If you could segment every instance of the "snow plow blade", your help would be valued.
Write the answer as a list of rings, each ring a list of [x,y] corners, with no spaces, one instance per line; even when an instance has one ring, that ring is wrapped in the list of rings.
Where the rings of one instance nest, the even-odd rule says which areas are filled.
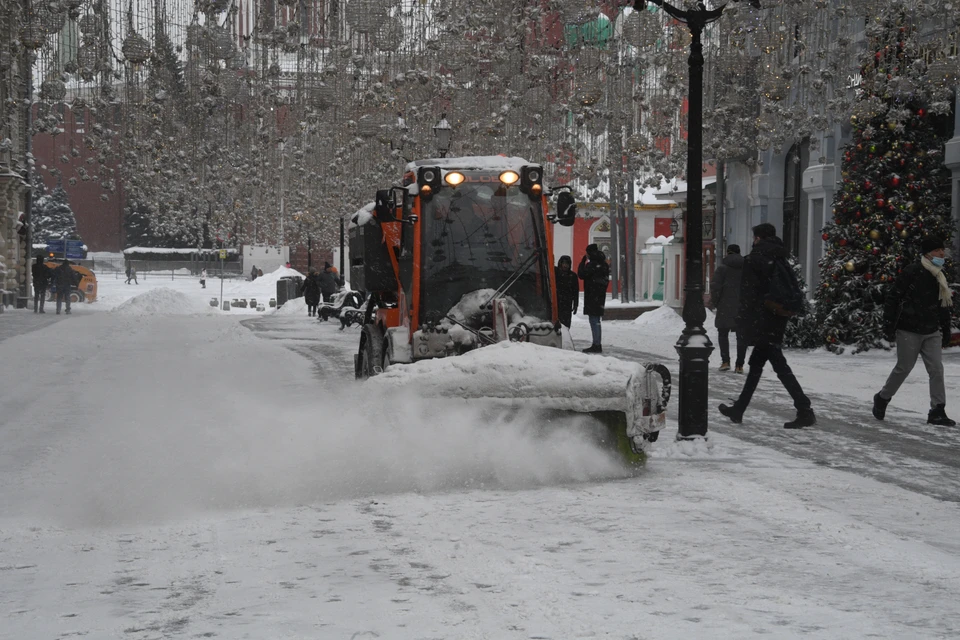
[[[539,426],[548,429],[555,423],[572,415],[589,415],[593,420],[583,421],[581,426],[600,447],[614,453],[628,465],[639,465],[645,461],[644,447],[654,441],[665,424],[665,409],[670,393],[670,375],[664,366],[656,364],[643,365],[618,359],[519,342],[505,342],[469,351],[461,356],[418,361],[412,364],[392,365],[365,383],[385,390],[395,390],[427,397],[458,399],[483,407],[521,412],[535,411]]]

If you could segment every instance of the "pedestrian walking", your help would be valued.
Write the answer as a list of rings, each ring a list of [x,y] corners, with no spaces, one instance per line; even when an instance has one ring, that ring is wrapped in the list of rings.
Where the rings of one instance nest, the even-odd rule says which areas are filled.
[[[582,259],[578,267],[577,275],[583,281],[584,301],[584,312],[588,317],[592,334],[592,345],[582,351],[585,353],[602,353],[601,332],[601,322],[604,312],[610,269],[604,254],[596,244],[589,244],[586,249],[586,254]]]
[[[558,307],[558,318],[562,325],[570,328],[573,314],[576,314],[579,306],[579,296],[580,290],[579,279],[576,273],[572,271],[572,260],[570,256],[564,254],[558,261],[555,273]]]
[[[207,271],[204,267],[201,271],[200,278],[200,283],[202,288],[204,289],[207,287],[205,286],[207,275]]]
[[[718,330],[718,340],[721,358],[720,371],[728,371],[731,367],[729,335],[732,330],[735,334],[737,343],[735,366],[735,373],[743,374],[747,345],[741,334],[737,329],[737,316],[739,312],[741,278],[744,261],[739,245],[731,244],[727,250],[727,254],[715,271],[710,288],[710,297],[711,307],[716,310],[715,325]]]
[[[316,315],[321,296],[321,283],[315,267],[311,266],[307,276],[302,284],[300,293],[305,299],[308,309],[308,317],[312,317]]]
[[[324,302],[329,302],[339,287],[339,279],[329,262],[325,262],[323,271],[319,275],[319,282],[321,294]]]
[[[897,362],[881,390],[874,396],[872,414],[879,420],[883,420],[887,406],[915,365],[918,357],[922,358],[929,377],[930,402],[927,423],[942,426],[955,426],[956,422],[948,418],[945,412],[946,399],[942,350],[950,344],[952,293],[944,271],[945,257],[945,243],[941,237],[929,236],[921,240],[921,261],[906,266],[886,294],[884,308],[884,331],[886,339],[896,342]]]
[[[37,256],[35,264],[31,267],[34,292],[34,312],[43,314],[47,289],[51,279],[52,272],[44,263],[42,256]]]
[[[65,314],[71,314],[71,305],[70,294],[76,282],[76,277],[69,260],[63,259],[61,264],[57,268],[53,270],[52,279],[56,287],[56,314],[60,315],[62,303],[65,303]]]
[[[139,284],[137,280],[137,273],[135,268],[131,263],[127,268],[126,274],[127,276],[126,284],[130,284],[131,280],[133,280],[135,284]]]
[[[784,423],[784,428],[793,429],[815,425],[816,419],[811,404],[785,359],[782,349],[782,343],[788,319],[793,314],[784,308],[784,301],[775,296],[785,289],[783,282],[788,279],[792,288],[789,294],[802,299],[803,294],[792,275],[792,269],[787,261],[788,253],[772,224],[763,223],[753,227],[753,250],[744,260],[741,279],[740,302],[737,324],[740,334],[753,349],[748,362],[748,373],[739,397],[733,405],[720,404],[719,411],[736,423],[740,423],[760,380],[764,366],[769,361],[781,382],[792,398],[797,412],[794,420]]]
[[[251,269],[250,276],[250,280],[253,281],[258,277],[258,271],[255,265],[253,265]]]

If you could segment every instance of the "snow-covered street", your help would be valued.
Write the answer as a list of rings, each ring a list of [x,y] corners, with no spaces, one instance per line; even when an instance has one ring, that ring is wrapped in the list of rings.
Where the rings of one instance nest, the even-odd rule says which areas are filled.
[[[78,306],[70,318],[13,311],[0,316],[0,355],[34,372],[0,384],[0,638],[29,638],[535,638],[956,638],[960,632],[960,480],[957,467],[960,432],[925,425],[926,378],[920,366],[894,400],[885,424],[870,419],[868,401],[893,363],[890,352],[857,356],[788,352],[788,359],[812,398],[822,425],[791,434],[780,427],[793,411],[776,378],[768,372],[743,425],[725,424],[713,413],[709,443],[675,443],[676,405],[671,403],[668,426],[642,472],[634,475],[572,432],[537,438],[527,416],[494,418],[468,408],[415,398],[369,398],[351,377],[358,330],[290,314],[220,312],[203,306],[219,283],[201,291],[195,281],[143,282],[138,286],[102,281],[100,303]],[[640,321],[604,323],[604,347],[611,356],[663,359],[676,376],[676,323],[662,310]],[[711,406],[736,393],[743,377],[711,372]],[[960,353],[945,353],[948,396],[960,383]],[[151,298],[161,298],[170,314],[143,312]],[[590,327],[577,318],[572,335],[585,343]],[[176,306],[186,296],[196,305]]]

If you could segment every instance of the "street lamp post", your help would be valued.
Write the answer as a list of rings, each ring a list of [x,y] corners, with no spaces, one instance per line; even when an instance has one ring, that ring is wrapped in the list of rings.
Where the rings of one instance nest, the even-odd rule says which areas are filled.
[[[703,53],[701,38],[704,28],[721,17],[724,7],[708,10],[701,0],[693,10],[681,10],[662,0],[649,0],[676,20],[686,25],[691,35],[689,58],[687,192],[687,209],[684,217],[686,242],[684,299],[682,315],[685,327],[675,346],[679,355],[679,400],[678,439],[706,438],[708,423],[709,358],[714,348],[703,325],[706,319],[703,297],[702,159]],[[647,0],[634,0],[634,10],[642,11],[646,9]],[[755,6],[759,6],[759,0],[749,0]]]
[[[433,128],[437,143],[437,148],[441,158],[445,158],[448,152],[450,147],[452,128],[446,118],[445,112],[441,117],[441,119]]]

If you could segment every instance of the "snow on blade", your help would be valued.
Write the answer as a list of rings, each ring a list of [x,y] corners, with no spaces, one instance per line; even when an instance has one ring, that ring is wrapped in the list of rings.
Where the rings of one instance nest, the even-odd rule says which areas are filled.
[[[190,315],[208,312],[208,308],[203,306],[196,300],[191,298],[179,291],[164,287],[160,287],[146,292],[124,302],[114,309],[115,313],[132,316],[173,315]]]
[[[425,396],[476,398],[519,398],[531,407],[541,404],[552,408],[586,410],[625,409],[627,381],[642,370],[638,364],[617,359],[519,342],[502,342],[471,351],[461,356],[421,361],[407,365],[395,366],[368,381],[368,385],[413,389]]]

